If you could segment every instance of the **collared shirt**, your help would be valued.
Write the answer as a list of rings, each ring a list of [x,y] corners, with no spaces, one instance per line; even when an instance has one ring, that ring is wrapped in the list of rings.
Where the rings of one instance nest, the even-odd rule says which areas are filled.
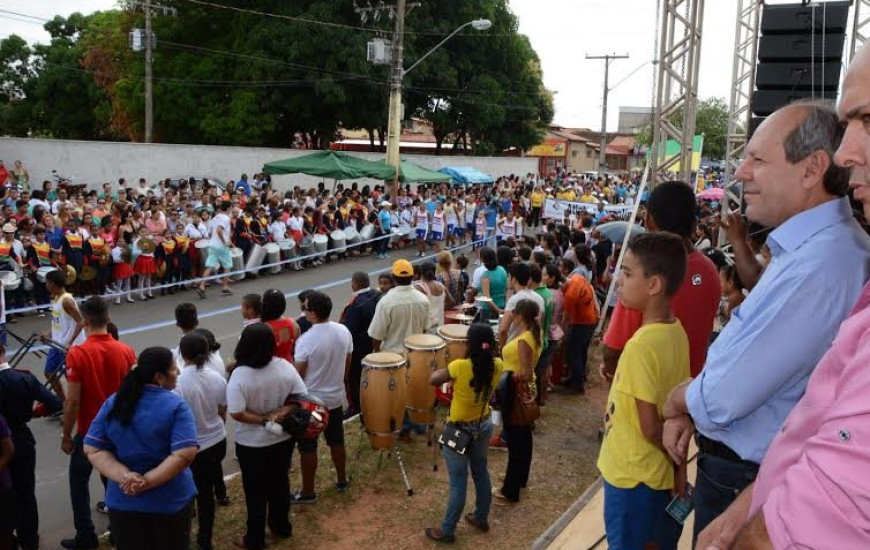
[[[867,529],[870,513],[866,503],[870,495],[867,465],[870,460],[870,399],[870,283],[864,289],[851,317],[842,324],[835,340],[811,376],[806,393],[788,417],[764,457],[753,492],[751,515],[763,508],[768,534],[775,548],[836,548],[847,549],[870,548],[870,533]]]
[[[848,199],[843,198],[824,203],[791,218],[771,233],[767,242],[773,258],[755,287],[741,306],[734,310],[731,320],[710,348],[703,372],[690,384],[686,396],[689,411],[700,434],[727,445],[743,459],[760,463],[770,442],[803,393],[812,370],[828,348],[840,324],[850,310],[870,273],[870,239],[853,218]]]
[[[429,323],[429,301],[425,295],[409,285],[395,287],[380,299],[376,307],[374,316],[368,330],[369,337],[381,341],[380,351],[402,354],[405,352],[404,341],[408,335],[425,333]]]
[[[44,386],[30,373],[12,369],[8,363],[1,363],[0,368],[0,413],[5,419],[11,431],[15,445],[34,444],[34,438],[26,424],[32,419],[34,408],[34,400],[43,404],[49,413],[53,413],[62,409],[63,403],[58,397]]]

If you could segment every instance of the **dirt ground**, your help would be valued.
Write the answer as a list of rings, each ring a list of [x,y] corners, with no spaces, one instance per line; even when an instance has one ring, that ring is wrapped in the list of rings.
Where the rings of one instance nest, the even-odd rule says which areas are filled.
[[[427,446],[425,437],[415,436],[414,441],[401,447],[414,495],[408,496],[395,458],[371,450],[358,425],[354,423],[345,427],[351,488],[343,494],[334,489],[334,475],[327,448],[322,444],[319,451],[318,500],[314,505],[297,505],[292,508],[293,537],[285,541],[274,541],[269,548],[315,547],[321,550],[361,548],[426,549],[440,546],[425,537],[424,527],[439,526],[446,506],[448,483],[442,457]],[[461,521],[458,527],[456,548],[500,549],[529,547],[597,477],[595,465],[599,447],[597,436],[607,391],[593,373],[591,386],[585,396],[570,395],[559,388],[552,393],[535,428],[533,461],[528,491],[519,504],[506,507],[493,505],[490,517],[491,531],[483,535]],[[244,531],[245,513],[240,479],[236,478],[228,484],[232,502],[231,507],[218,509],[214,540],[215,548],[220,550],[234,548],[230,541]],[[506,468],[507,452],[489,451],[489,469],[494,485],[498,486]],[[299,486],[298,455],[293,460],[291,483],[294,488]],[[470,478],[466,511],[472,511],[474,499],[473,485]],[[439,469],[433,472],[433,458]],[[598,364],[593,358],[589,365]]]

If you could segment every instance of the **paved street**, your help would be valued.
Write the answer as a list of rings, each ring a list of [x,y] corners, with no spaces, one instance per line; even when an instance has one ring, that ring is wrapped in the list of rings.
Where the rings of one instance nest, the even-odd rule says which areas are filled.
[[[200,300],[193,291],[179,293],[174,296],[158,296],[155,300],[111,307],[112,319],[122,331],[174,319],[174,307],[181,302],[190,301],[197,305],[200,315],[238,305],[244,293],[260,293],[270,288],[278,288],[286,293],[329,284],[350,277],[355,270],[371,272],[388,267],[393,260],[404,255],[410,257],[414,252],[406,247],[407,254],[394,251],[390,260],[379,260],[372,256],[361,257],[294,272],[236,283],[233,287],[235,295],[223,298],[213,286],[207,300]],[[58,549],[60,539],[70,537],[74,534],[67,478],[68,458],[60,450],[60,421],[51,419],[37,419],[30,424],[37,441],[37,496],[40,508],[41,547],[47,549]],[[201,319],[200,326],[214,332],[222,347],[220,351],[225,359],[231,357],[242,328],[238,311]],[[122,340],[134,347],[137,353],[149,346],[160,345],[171,347],[177,344],[179,333],[175,327],[166,327],[122,336]],[[26,317],[9,326],[10,330],[23,337],[49,326],[49,317]],[[349,281],[324,289],[333,299],[333,321],[337,318],[351,294]],[[42,365],[39,359],[29,356],[20,365],[33,370],[42,380]],[[232,474],[238,470],[231,444],[224,465],[224,474]],[[102,487],[95,473],[91,482],[92,505],[102,498]],[[107,517],[94,511],[94,518],[100,533],[107,527]],[[288,315],[300,316],[297,299],[288,299]],[[232,443],[232,419],[228,424],[229,442]],[[376,274],[372,278],[373,287],[377,285]]]

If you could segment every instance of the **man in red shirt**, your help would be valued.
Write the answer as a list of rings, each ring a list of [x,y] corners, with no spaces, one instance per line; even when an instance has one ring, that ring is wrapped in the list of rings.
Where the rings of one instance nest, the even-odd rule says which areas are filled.
[[[699,374],[704,364],[715,317],[721,297],[721,282],[716,268],[712,261],[694,248],[692,237],[696,224],[696,201],[693,190],[683,182],[671,181],[656,186],[650,194],[647,203],[646,225],[648,230],[669,232],[683,238],[688,254],[688,266],[682,285],[671,301],[672,312],[680,321],[688,335],[690,350],[690,370],[693,377]],[[617,302],[604,338],[603,363],[601,373],[608,381],[612,380],[621,353],[626,343],[642,324],[642,312],[629,309]]]
[[[67,395],[64,406],[63,427],[61,449],[71,456],[69,470],[70,493],[76,532],[75,538],[62,540],[61,545],[68,549],[94,549],[98,547],[98,540],[91,517],[89,487],[92,466],[83,453],[83,439],[96,415],[107,398],[118,391],[121,382],[137,361],[133,348],[116,340],[106,331],[110,320],[107,301],[99,297],[91,297],[80,306],[87,340],[80,345],[71,347],[66,357]],[[75,426],[77,435],[73,438],[72,433]]]

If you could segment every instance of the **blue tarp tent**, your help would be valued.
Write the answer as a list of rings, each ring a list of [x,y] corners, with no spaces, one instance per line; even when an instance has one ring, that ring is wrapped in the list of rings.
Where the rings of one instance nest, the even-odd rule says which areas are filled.
[[[476,184],[494,183],[493,177],[478,170],[472,167],[444,167],[438,171],[448,175],[452,178],[453,183]]]

